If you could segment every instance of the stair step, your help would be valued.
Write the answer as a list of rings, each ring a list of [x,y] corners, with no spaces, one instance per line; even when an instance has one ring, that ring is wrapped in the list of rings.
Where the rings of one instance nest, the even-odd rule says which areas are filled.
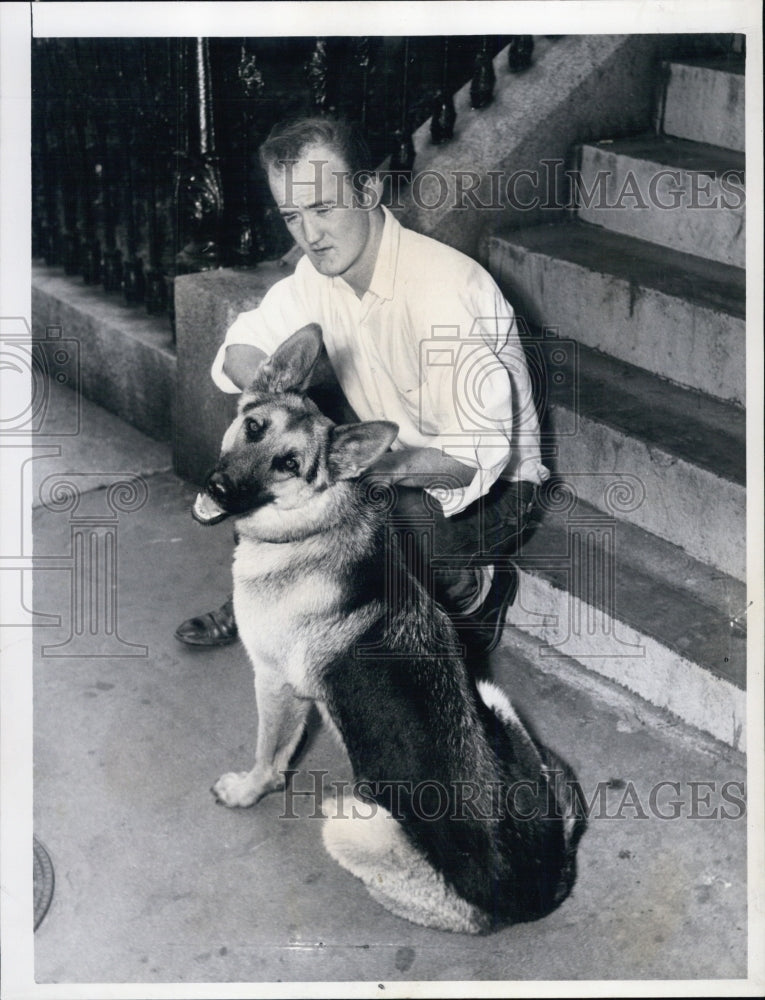
[[[672,137],[651,135],[613,141],[607,140],[580,147],[579,178],[576,200],[578,217],[586,222],[663,246],[737,267],[745,267],[745,223],[744,156],[740,153]]]
[[[528,340],[531,370],[553,373],[543,385],[543,439],[547,460],[564,480],[574,483],[579,496],[599,509],[618,512],[618,516],[682,548],[694,558],[742,581],[746,575],[746,493],[745,489],[746,419],[742,409],[673,385],[642,370],[585,347],[547,336]]]
[[[676,382],[741,406],[745,401],[745,272],[740,269],[669,249],[573,220],[494,234],[489,241],[489,269],[520,317],[536,327],[558,327],[559,334]]]
[[[670,62],[664,65],[667,76],[664,104],[660,118],[660,127],[664,133],[674,136],[743,152],[745,148],[745,80],[743,55],[699,60],[686,60]]]
[[[506,621],[545,642],[541,655],[572,657],[589,669],[620,683],[647,700],[739,749],[744,749],[746,666],[746,585],[701,563],[669,543],[640,528],[608,516],[582,500],[566,487],[553,486],[542,494],[543,521],[516,558],[521,570],[519,593]]]
[[[51,337],[50,330],[79,345],[67,376],[72,388],[156,440],[169,441],[172,435],[175,388],[176,358],[167,316],[148,316],[142,307],[125,305],[115,296],[106,296],[101,288],[82,284],[64,274],[63,269],[34,266],[32,273],[32,306],[33,338],[44,352],[49,341],[54,354],[57,340]]]

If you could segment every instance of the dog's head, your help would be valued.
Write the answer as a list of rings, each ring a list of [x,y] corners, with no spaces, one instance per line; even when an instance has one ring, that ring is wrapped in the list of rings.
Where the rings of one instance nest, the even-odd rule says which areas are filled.
[[[224,435],[219,459],[194,507],[194,515],[201,523],[212,524],[231,514],[241,517],[267,507],[284,514],[303,509],[319,495],[338,483],[357,477],[388,449],[398,433],[398,426],[383,420],[335,427],[304,394],[321,349],[321,330],[313,324],[292,335],[270,358],[263,362],[252,382],[241,395],[236,417]]]

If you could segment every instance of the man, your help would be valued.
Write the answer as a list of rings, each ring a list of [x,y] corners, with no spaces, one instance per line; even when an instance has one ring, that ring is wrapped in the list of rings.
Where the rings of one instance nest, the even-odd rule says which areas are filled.
[[[396,490],[395,523],[413,525],[407,557],[410,567],[451,615],[470,651],[486,652],[498,643],[505,611],[517,588],[517,572],[507,558],[517,545],[532,509],[535,490],[549,475],[540,461],[538,424],[529,377],[512,310],[487,272],[471,259],[449,247],[402,227],[380,203],[381,181],[371,170],[365,144],[346,122],[313,117],[275,127],[261,149],[261,160],[280,214],[303,254],[293,274],[272,287],[257,309],[241,314],[229,330],[212,367],[212,378],[223,391],[238,392],[248,385],[261,362],[294,331],[313,322],[321,326],[329,360],[347,401],[360,420],[385,419],[399,424],[399,437],[372,470],[373,477],[391,484]],[[190,645],[222,645],[237,638],[230,601],[217,611],[184,622],[175,635]]]

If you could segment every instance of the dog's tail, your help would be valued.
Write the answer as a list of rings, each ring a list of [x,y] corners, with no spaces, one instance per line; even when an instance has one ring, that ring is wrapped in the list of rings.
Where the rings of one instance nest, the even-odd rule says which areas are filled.
[[[579,842],[587,827],[586,811],[581,787],[572,768],[552,751],[543,746],[540,751],[544,761],[544,771],[553,789],[557,808],[562,819],[562,826],[564,841],[564,855],[554,901],[555,906],[559,905],[570,893],[575,883],[577,871],[577,849]]]
[[[548,748],[537,742],[528,731],[516,712],[506,694],[495,684],[482,680],[477,683],[478,692],[482,701],[506,728],[517,759],[528,775],[535,773],[548,787],[548,817],[559,823],[563,841],[558,864],[558,877],[550,887],[549,910],[557,907],[570,893],[576,878],[576,862],[577,846],[587,826],[580,787],[572,768]]]
[[[508,725],[525,731],[508,697],[502,689],[492,682],[484,680],[478,680],[477,685],[479,694],[485,705],[495,712],[500,719]]]
[[[517,714],[505,692],[494,683],[481,679],[476,685],[480,699],[502,724],[507,732],[516,755],[522,758],[526,769],[531,773],[536,773],[543,769],[544,762],[538,746]]]
[[[550,749],[537,743],[528,732],[517,714],[505,692],[492,682],[482,680],[476,683],[481,699],[510,730],[515,740],[521,739],[528,748],[533,747],[541,771],[555,780],[556,796],[560,802],[561,814],[564,820],[564,831],[566,847],[574,849],[587,826],[583,807],[583,799],[580,787],[572,769]]]

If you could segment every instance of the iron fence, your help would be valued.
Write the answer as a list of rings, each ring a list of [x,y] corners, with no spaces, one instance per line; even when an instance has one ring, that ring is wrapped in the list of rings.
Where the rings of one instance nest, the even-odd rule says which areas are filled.
[[[265,179],[257,166],[256,150],[276,120],[304,113],[338,113],[356,120],[365,132],[376,162],[391,156],[391,167],[405,171],[412,168],[411,131],[433,115],[433,141],[448,141],[455,123],[451,94],[473,76],[474,105],[481,108],[492,99],[491,59],[509,39],[497,36],[351,38],[98,38],[36,39],[33,44],[32,73],[33,255],[75,277],[156,313],[172,308],[171,283],[176,274],[222,266],[252,267],[289,249],[290,241],[272,206]]]

